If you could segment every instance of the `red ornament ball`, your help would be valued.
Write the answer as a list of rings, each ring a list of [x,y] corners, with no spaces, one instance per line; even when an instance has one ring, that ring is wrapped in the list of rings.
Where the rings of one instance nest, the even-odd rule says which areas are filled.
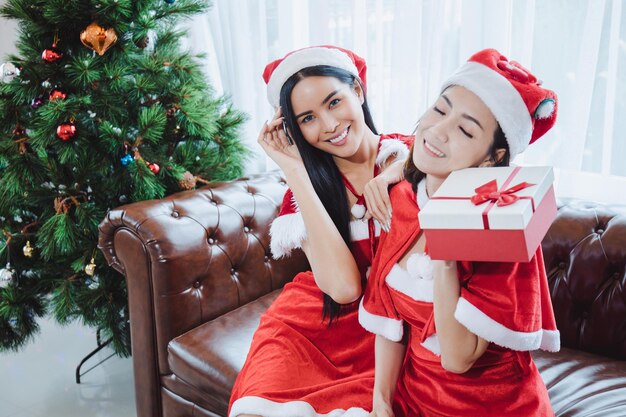
[[[60,59],[63,55],[63,54],[53,49],[45,49],[42,54],[42,59],[47,62],[51,63],[56,61]]]
[[[158,164],[154,163],[149,163],[148,166],[149,170],[155,174],[158,174],[160,170],[160,166]]]
[[[65,100],[67,96],[67,94],[57,89],[53,89],[49,96],[49,101],[61,100]]]
[[[70,122],[71,123],[67,123],[59,125],[56,132],[57,136],[63,141],[68,141],[72,139],[76,133],[76,128],[75,124]]]

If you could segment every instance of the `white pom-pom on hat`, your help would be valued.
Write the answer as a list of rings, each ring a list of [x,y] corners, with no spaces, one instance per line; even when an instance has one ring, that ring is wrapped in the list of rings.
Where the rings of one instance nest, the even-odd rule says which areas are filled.
[[[534,113],[534,119],[546,119],[552,116],[554,112],[555,108],[555,101],[552,99],[547,99],[542,101],[536,109]]]

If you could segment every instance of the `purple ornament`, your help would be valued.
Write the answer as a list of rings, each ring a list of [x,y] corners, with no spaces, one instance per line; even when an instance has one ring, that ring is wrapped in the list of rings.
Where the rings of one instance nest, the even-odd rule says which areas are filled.
[[[37,109],[38,108],[44,104],[44,101],[42,97],[40,96],[32,100],[31,105],[31,106],[33,109]]]

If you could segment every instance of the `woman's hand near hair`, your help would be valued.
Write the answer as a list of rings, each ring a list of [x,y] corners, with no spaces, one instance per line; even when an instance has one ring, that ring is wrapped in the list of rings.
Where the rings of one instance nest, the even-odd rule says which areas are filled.
[[[398,160],[390,164],[386,167],[375,177],[366,184],[363,194],[368,208],[364,218],[366,220],[372,217],[380,223],[384,230],[388,232],[391,225],[392,207],[389,195],[389,186],[402,180],[403,174],[404,160]]]
[[[358,267],[351,252],[315,191],[296,145],[290,144],[282,127],[283,119],[279,108],[271,122],[264,124],[259,135],[258,142],[267,154],[282,170],[298,205],[307,233],[307,238],[302,243],[302,248],[308,260],[319,288],[339,304],[346,304],[355,301],[362,294],[361,277]]]
[[[300,153],[295,145],[290,143],[283,128],[283,119],[280,108],[278,108],[271,121],[264,123],[259,134],[258,142],[264,151],[279,167],[285,173],[294,169],[299,169],[304,167]]]

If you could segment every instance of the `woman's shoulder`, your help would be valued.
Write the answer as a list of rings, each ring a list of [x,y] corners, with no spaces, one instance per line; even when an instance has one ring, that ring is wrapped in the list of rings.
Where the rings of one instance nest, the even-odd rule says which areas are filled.
[[[389,194],[392,201],[397,200],[409,200],[416,203],[416,195],[412,188],[411,183],[406,180],[402,180],[394,185],[392,187]]]

